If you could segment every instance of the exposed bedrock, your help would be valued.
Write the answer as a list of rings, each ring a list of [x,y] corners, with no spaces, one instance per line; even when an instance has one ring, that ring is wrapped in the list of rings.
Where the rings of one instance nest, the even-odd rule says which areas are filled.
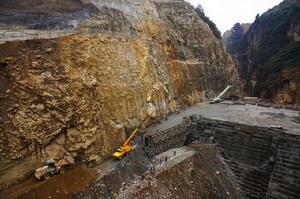
[[[181,144],[182,140],[178,139],[180,134],[179,132],[181,128],[182,134],[186,139],[186,144],[196,141],[207,143],[214,143],[223,150],[223,155],[233,172],[242,191],[246,198],[286,198],[297,199],[300,194],[300,167],[299,163],[300,151],[300,135],[280,130],[231,122],[205,118],[198,115],[190,116],[191,122],[189,127],[177,126],[176,131],[167,129],[163,131],[165,133],[164,137],[169,137],[173,139],[159,139],[161,144],[157,145],[156,134],[158,138],[162,137],[160,133],[151,133],[151,137],[146,136],[146,149],[153,154],[166,150],[165,146],[177,146]]]
[[[207,24],[203,22],[191,6],[183,1],[144,1],[134,0],[122,1],[94,0],[90,2],[66,1],[62,4],[55,1],[40,1],[32,6],[29,1],[26,9],[22,10],[15,1],[8,3],[0,0],[0,6],[5,5],[8,9],[1,9],[0,24],[0,105],[0,186],[8,184],[31,173],[34,168],[40,165],[40,161],[47,158],[62,159],[70,163],[95,161],[100,162],[112,152],[126,137],[125,128],[129,129],[136,125],[148,114],[157,119],[164,115],[188,105],[204,100],[221,91],[228,85],[237,85],[238,77],[233,61],[224,49],[222,42],[216,39]],[[236,86],[230,94],[237,95],[240,89]],[[40,12],[40,6],[50,8],[46,13]],[[70,3],[70,7],[64,5]]]

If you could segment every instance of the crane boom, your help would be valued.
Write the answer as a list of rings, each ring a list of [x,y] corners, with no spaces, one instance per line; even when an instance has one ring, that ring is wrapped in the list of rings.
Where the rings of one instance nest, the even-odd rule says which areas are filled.
[[[211,104],[218,103],[222,101],[222,99],[221,99],[226,92],[228,92],[228,90],[233,86],[229,85],[218,95],[218,96],[213,99],[210,100],[210,102]]]
[[[139,125],[139,126],[134,129],[134,130],[130,135],[128,139],[127,138],[123,145],[119,147],[115,153],[113,153],[113,157],[117,158],[115,159],[120,159],[124,157],[124,155],[125,155],[131,151],[132,149],[131,143],[130,142],[135,135],[138,131],[139,129],[146,120],[149,117],[147,116]]]
[[[148,116],[138,125],[140,126],[136,127],[129,137],[124,143],[123,146],[128,145],[131,140],[137,132],[142,125],[146,120],[148,117]]]

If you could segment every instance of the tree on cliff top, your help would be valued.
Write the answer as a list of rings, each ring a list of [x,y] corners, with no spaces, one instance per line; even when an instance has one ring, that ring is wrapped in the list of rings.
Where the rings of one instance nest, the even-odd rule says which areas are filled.
[[[300,61],[300,42],[298,38],[300,27],[300,0],[286,0],[261,15],[257,15],[247,32],[239,38],[238,35],[240,28],[237,24],[232,30],[237,30],[237,35],[233,35],[232,37],[237,36],[235,41],[230,43],[227,42],[226,44],[231,53],[236,60],[240,69],[239,71],[241,76],[247,83],[245,90],[248,94],[270,99],[276,96],[277,92],[284,87],[285,77],[280,73],[286,68],[295,68],[299,67]],[[256,84],[253,86],[251,80],[254,76],[256,80]]]
[[[210,18],[205,15],[203,7],[199,4],[196,8],[195,10],[196,12],[203,21],[208,24],[208,25],[212,31],[216,38],[221,39],[222,39],[221,33],[216,26],[215,23],[210,20]]]

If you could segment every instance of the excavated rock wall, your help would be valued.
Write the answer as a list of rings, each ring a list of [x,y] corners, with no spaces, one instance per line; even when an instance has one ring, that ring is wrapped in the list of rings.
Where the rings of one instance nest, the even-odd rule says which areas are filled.
[[[132,0],[124,1],[94,0],[89,2],[85,1],[78,3],[69,9],[67,0],[64,4],[43,1],[28,7],[29,10],[20,10],[16,1],[5,5],[7,9],[1,9],[0,24],[0,113],[0,159],[1,163],[0,174],[0,185],[3,186],[30,174],[34,168],[40,166],[40,161],[48,158],[63,159],[68,163],[93,161],[100,162],[122,143],[126,136],[125,129],[135,126],[148,114],[155,119],[185,106],[201,101],[222,90],[229,84],[233,85],[238,83],[238,75],[231,57],[226,52],[221,41],[216,39],[206,23],[201,20],[191,5],[183,1],[147,1]],[[41,6],[47,7],[46,13],[40,12]],[[239,87],[232,91],[238,93]]]

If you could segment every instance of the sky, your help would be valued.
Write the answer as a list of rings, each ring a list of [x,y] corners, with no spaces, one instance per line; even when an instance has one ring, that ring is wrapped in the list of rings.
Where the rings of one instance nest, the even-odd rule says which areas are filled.
[[[283,1],[284,0],[185,0],[196,6],[201,4],[204,9],[205,14],[216,24],[219,30],[223,33],[227,30],[231,29],[235,23],[249,23],[253,22],[257,14],[261,14]]]

